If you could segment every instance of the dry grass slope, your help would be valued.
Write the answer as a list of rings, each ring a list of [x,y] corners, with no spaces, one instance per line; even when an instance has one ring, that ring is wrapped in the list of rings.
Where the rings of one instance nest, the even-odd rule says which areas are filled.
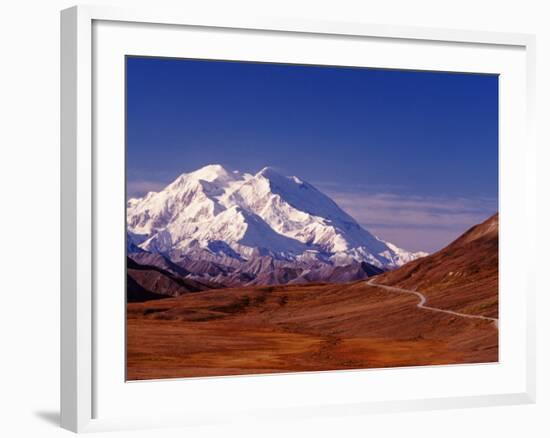
[[[367,368],[497,361],[498,356],[497,333],[491,323],[429,312],[416,308],[416,298],[392,293],[360,283],[343,285],[309,285],[208,291],[155,301],[128,304],[128,380],[140,379],[207,376]]]
[[[428,257],[411,262],[399,269],[377,277],[377,283],[420,291],[425,295],[430,306],[472,314],[498,318],[498,213],[484,222],[472,228],[442,250]]]

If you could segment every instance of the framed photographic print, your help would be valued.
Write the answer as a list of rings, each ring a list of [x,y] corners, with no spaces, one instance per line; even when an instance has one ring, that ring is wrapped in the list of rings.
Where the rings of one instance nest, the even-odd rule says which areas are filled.
[[[491,33],[270,19],[198,17],[186,14],[75,6],[62,13],[62,426],[75,431],[209,423],[235,417],[292,417],[518,403],[534,401],[532,272],[525,257],[533,244],[534,145],[531,132],[534,41],[532,36]]]

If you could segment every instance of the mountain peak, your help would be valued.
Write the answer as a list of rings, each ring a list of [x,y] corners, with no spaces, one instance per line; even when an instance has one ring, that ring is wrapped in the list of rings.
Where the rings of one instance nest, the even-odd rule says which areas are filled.
[[[310,184],[297,177],[287,177],[272,167],[265,167],[254,175],[230,171],[219,164],[209,164],[190,173],[183,174],[164,190],[150,197],[128,204],[127,219],[130,232],[146,235],[147,240],[139,245],[142,250],[173,250],[192,252],[191,243],[197,241],[203,247],[225,245],[244,259],[259,250],[276,257],[298,259],[305,256],[307,251],[315,251],[319,260],[332,259],[337,263],[341,260],[365,261],[381,268],[392,267],[402,264],[408,252],[390,246],[364,229],[331,199]]]
[[[220,164],[210,164],[188,173],[184,173],[174,180],[168,187],[177,189],[177,191],[191,182],[196,183],[200,181],[205,181],[209,183],[215,182],[222,182],[222,183],[231,181],[240,175],[239,172],[232,173],[227,170]]]
[[[281,177],[283,176],[272,167],[268,166],[262,168],[259,172],[257,172],[255,176],[262,176],[268,179],[272,177]]]
[[[196,178],[211,182],[217,179],[229,177],[230,173],[223,166],[219,164],[211,164],[203,167],[189,174]]]
[[[304,181],[296,176],[287,176],[281,173],[272,167],[266,166],[258,172],[255,176],[256,177],[260,176],[268,180],[281,183],[287,185],[293,185],[304,186],[308,184]]]

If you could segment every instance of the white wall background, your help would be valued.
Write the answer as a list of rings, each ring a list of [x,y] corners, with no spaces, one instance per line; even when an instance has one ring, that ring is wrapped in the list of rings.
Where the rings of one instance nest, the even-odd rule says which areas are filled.
[[[0,224],[2,248],[0,258],[0,434],[7,437],[46,437],[70,434],[58,428],[59,299],[59,10],[74,5],[70,0],[27,0],[2,4],[0,31],[1,64],[0,69]],[[537,68],[537,127],[540,154],[538,160],[539,194],[539,242],[537,254],[528,255],[538,267],[538,400],[537,405],[320,419],[272,424],[240,424],[189,429],[133,432],[131,436],[274,436],[408,436],[439,437],[524,436],[535,437],[550,436],[549,324],[550,292],[542,281],[548,269],[548,258],[544,248],[550,247],[548,228],[549,218],[549,147],[550,12],[545,1],[462,0],[458,1],[432,0],[342,0],[327,2],[319,0],[281,0],[265,2],[244,0],[221,1],[205,0],[201,2],[156,0],[157,7],[191,7],[206,11],[301,17],[351,21],[535,33],[538,39]],[[99,4],[152,5],[152,1],[113,1],[95,1]],[[106,436],[130,436],[131,432],[117,432]]]

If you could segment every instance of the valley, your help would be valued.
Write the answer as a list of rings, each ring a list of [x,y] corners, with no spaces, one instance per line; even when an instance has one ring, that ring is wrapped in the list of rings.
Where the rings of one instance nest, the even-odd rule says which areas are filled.
[[[182,284],[167,269],[177,269],[166,264],[162,275],[176,284],[174,288],[197,288],[159,299],[138,299],[127,304],[127,380],[334,370],[498,362],[498,214],[483,223],[472,228],[441,251],[408,263],[401,267],[366,279],[340,283],[313,282],[301,284],[254,285],[211,289],[212,285],[202,283]],[[148,291],[159,286],[160,282],[152,282]],[[158,274],[160,268],[150,268]]]
[[[128,304],[127,323],[127,380],[329,370],[490,362],[498,361],[498,332],[491,321],[470,319],[448,314],[431,312],[417,307],[417,297],[390,292],[361,281],[348,284],[319,284],[254,288],[223,289],[189,294],[179,297]]]

